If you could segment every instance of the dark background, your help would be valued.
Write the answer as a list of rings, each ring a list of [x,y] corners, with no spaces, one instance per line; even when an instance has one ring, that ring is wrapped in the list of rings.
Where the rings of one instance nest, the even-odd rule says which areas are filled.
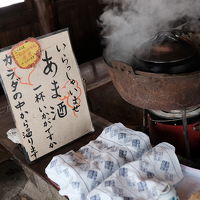
[[[102,55],[102,48],[100,38],[100,28],[98,25],[97,21],[99,17],[102,12],[104,6],[96,0],[27,0],[23,3],[16,4],[6,7],[0,8],[0,48],[6,47],[14,44],[29,37],[36,37],[61,29],[69,27],[69,29],[72,45],[76,58],[79,64],[86,62]],[[0,94],[3,94],[2,88],[0,88]]]

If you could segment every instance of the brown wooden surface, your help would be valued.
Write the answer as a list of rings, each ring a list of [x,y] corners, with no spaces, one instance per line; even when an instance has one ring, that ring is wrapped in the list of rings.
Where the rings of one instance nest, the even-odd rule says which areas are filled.
[[[0,9],[0,48],[6,47],[16,43],[28,37],[36,37],[40,35],[41,35],[40,26],[35,9],[36,8],[27,7],[25,3],[21,3],[10,6],[1,8]]]
[[[58,29],[69,27],[69,30],[72,42],[72,45],[79,63],[83,63],[84,62],[95,58],[102,54],[102,48],[100,42],[100,35],[99,37],[100,29],[98,26],[97,21],[99,17],[102,12],[103,6],[98,0],[55,0],[55,8],[58,19]]]
[[[100,35],[99,37],[100,29],[98,26],[97,21],[103,9],[103,5],[97,0],[26,0],[26,2],[12,5],[7,7],[0,8],[0,48],[12,45],[16,43],[29,37],[37,37],[50,32],[61,29],[69,27],[70,35],[72,41],[72,45],[79,64],[88,61],[97,57],[102,54],[102,48],[100,42]]]
[[[1,144],[0,146],[0,164],[5,161],[10,159],[12,156]]]
[[[54,0],[32,0],[37,11],[37,15],[40,22],[40,26],[41,32],[42,34],[46,34],[50,32],[52,32],[56,30],[56,24],[57,26],[56,20],[57,22],[55,11]]]
[[[72,44],[73,49],[76,57],[79,64],[86,62],[90,60],[98,57],[102,55],[102,48],[100,40],[100,29],[97,23],[97,21],[103,9],[103,5],[97,0],[26,0],[25,3],[21,3],[6,7],[0,8],[0,49],[17,43],[29,37],[37,37],[47,33],[65,28],[69,28],[70,36]],[[0,83],[0,95],[4,94]],[[104,79],[101,84],[103,84],[109,81],[108,79]]]
[[[81,64],[80,66],[80,70],[82,78],[86,81],[87,89],[87,91],[90,91],[101,86],[106,84],[107,83],[111,82],[111,79],[108,73],[107,66],[102,57],[99,57],[99,58],[92,60],[86,63]]]
[[[136,107],[132,105],[131,105],[122,99],[122,98],[116,90],[112,83],[113,82],[108,83],[90,91],[87,93],[89,104],[90,102],[90,107],[92,112],[108,120],[113,123],[117,123],[120,122],[124,124],[126,126],[135,130],[139,130],[141,131],[143,127],[143,113],[142,109]]]

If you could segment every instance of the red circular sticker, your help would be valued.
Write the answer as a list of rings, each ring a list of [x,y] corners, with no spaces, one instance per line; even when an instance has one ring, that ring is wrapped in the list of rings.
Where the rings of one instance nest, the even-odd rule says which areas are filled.
[[[40,45],[36,39],[34,38],[29,38],[25,40],[20,42],[13,47],[11,51],[11,54],[14,60],[18,67],[22,68],[23,69],[28,69],[33,67],[37,64],[41,57],[41,49]]]

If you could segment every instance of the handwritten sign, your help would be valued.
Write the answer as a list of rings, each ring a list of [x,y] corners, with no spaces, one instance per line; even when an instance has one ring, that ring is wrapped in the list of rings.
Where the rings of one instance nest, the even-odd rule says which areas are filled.
[[[33,39],[29,39],[18,44],[11,49],[4,51],[0,53],[0,64],[1,62],[0,72],[11,106],[15,120],[16,126],[20,133],[21,144],[25,147],[30,160],[30,162],[80,137],[89,132],[93,131],[91,120],[80,74],[71,46],[68,31],[66,30],[41,39],[37,41]],[[37,53],[41,51],[41,56]]]

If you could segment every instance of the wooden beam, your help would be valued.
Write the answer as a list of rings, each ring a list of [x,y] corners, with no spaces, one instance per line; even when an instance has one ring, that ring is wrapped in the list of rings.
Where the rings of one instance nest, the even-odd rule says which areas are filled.
[[[37,11],[38,19],[41,26],[41,32],[42,34],[46,34],[50,32],[55,31],[57,27],[57,19],[55,11],[55,5],[53,0],[32,0],[34,6]]]

